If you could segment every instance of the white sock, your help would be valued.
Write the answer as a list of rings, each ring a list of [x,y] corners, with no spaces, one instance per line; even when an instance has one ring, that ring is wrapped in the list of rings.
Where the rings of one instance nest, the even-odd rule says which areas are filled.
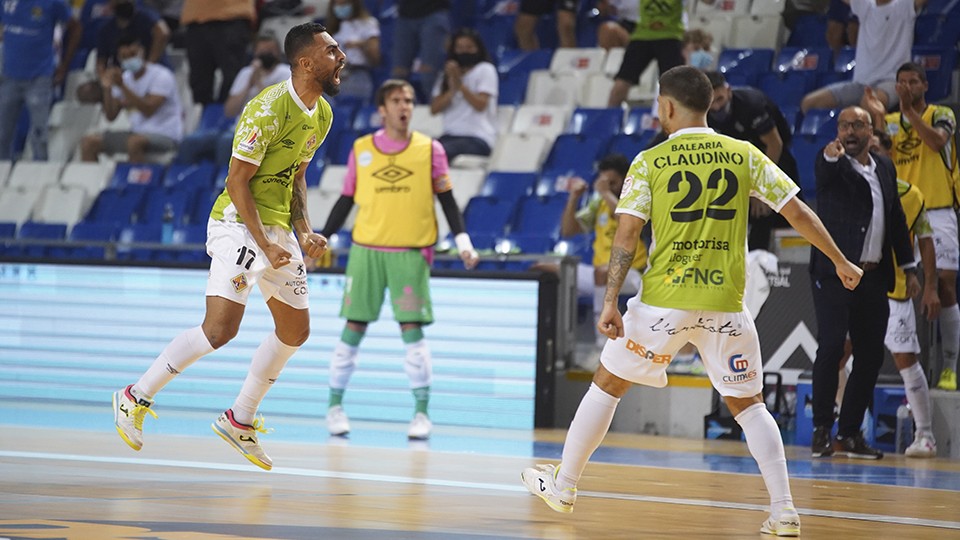
[[[593,315],[595,323],[598,321],[603,307],[603,302],[605,295],[605,286],[596,285],[593,294]],[[603,347],[606,343],[607,337],[601,334],[596,324],[594,325],[595,339],[596,343],[599,347]]]
[[[410,388],[414,389],[430,386],[432,381],[432,360],[430,348],[427,344],[425,339],[421,339],[413,343],[405,344],[406,351],[404,367],[410,383]]]
[[[557,481],[558,489],[575,488],[591,455],[599,446],[608,430],[620,399],[605,392],[592,382],[580,404],[568,431],[562,452],[562,459]]]
[[[204,333],[200,325],[183,332],[174,338],[164,349],[148,369],[134,385],[133,392],[135,396],[151,400],[167,384],[198,359],[214,350]]]
[[[899,370],[904,382],[907,399],[912,409],[916,430],[920,433],[932,435],[931,405],[928,381],[920,364],[916,363],[909,367]]]
[[[270,332],[254,353],[249,371],[239,394],[232,407],[235,419],[242,424],[252,425],[257,409],[271,386],[279,376],[283,368],[291,356],[297,351],[299,347],[286,345],[279,340],[274,332]]]
[[[949,368],[955,372],[957,371],[958,350],[960,347],[960,305],[956,304],[948,308],[942,308],[939,319],[942,344],[942,352],[943,368]]]
[[[793,507],[792,497],[789,484],[785,454],[779,429],[775,421],[763,403],[757,403],[744,410],[734,418],[743,430],[749,450],[758,465],[771,500],[771,515],[778,518],[784,508]]]

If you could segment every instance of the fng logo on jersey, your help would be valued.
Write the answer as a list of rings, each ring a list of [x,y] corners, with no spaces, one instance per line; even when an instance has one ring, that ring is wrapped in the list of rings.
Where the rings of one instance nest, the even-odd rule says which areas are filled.
[[[748,368],[749,364],[748,360],[744,359],[742,354],[737,354],[729,357],[729,366],[731,371],[735,373],[741,373],[745,372]]]
[[[670,267],[667,271],[664,281],[665,283],[682,284],[707,285],[723,285],[724,281],[724,275],[722,270],[714,269],[703,269],[692,267],[686,267],[681,270]]]

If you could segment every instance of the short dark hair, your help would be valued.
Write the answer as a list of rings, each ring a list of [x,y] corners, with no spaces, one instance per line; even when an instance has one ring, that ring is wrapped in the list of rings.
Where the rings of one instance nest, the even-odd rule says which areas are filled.
[[[888,151],[892,150],[893,143],[891,137],[885,130],[874,128],[872,133],[877,137],[880,144],[884,149]]]
[[[395,90],[401,88],[409,88],[415,98],[415,92],[412,85],[408,81],[401,79],[386,79],[381,85],[376,92],[375,99],[375,104],[378,106],[384,106],[386,101],[387,96]]]
[[[713,97],[711,82],[705,74],[697,68],[683,65],[671,68],[660,76],[660,94],[677,100],[683,107],[695,112],[704,113],[709,110]]]
[[[605,156],[598,162],[597,169],[599,171],[613,170],[622,177],[626,177],[631,164],[630,160],[624,155],[617,153],[612,153]]]
[[[327,32],[326,27],[321,24],[312,22],[308,22],[292,27],[288,32],[284,41],[284,53],[291,65],[295,66],[297,60],[305,49],[314,44],[314,35]]]
[[[924,68],[918,64],[914,62],[906,62],[899,67],[896,73],[896,78],[899,78],[900,73],[905,72],[913,72],[917,74],[922,82],[927,83],[927,78],[926,73]]]
[[[139,36],[135,33],[131,31],[124,31],[117,37],[116,44],[117,48],[123,47],[131,45],[135,45],[142,46]]]
[[[713,89],[720,88],[727,84],[726,79],[724,75],[718,71],[710,71],[705,73]]]

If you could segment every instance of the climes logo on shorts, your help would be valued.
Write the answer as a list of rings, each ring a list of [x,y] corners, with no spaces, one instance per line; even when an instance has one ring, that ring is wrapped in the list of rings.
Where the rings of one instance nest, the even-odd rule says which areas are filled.
[[[632,352],[637,355],[654,363],[659,364],[669,364],[672,358],[672,355],[662,354],[658,354],[645,348],[643,345],[637,343],[630,339],[628,339],[626,345],[627,350]]]
[[[742,354],[735,354],[729,358],[729,366],[731,371],[735,373],[741,373],[747,370],[749,366],[749,363],[747,359],[744,359]]]
[[[735,354],[728,359],[729,369],[735,374],[731,375],[726,375],[721,378],[723,382],[729,384],[736,384],[747,383],[754,380],[758,377],[758,370],[752,370],[748,371],[749,367],[749,361],[744,358],[742,354]]]

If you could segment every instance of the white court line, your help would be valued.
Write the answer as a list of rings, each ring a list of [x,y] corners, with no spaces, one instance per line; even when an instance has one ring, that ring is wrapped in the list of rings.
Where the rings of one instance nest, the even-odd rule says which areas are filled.
[[[0,457],[14,458],[155,466],[280,475],[399,484],[405,484],[524,493],[526,489],[518,484],[506,484],[471,482],[401,476],[355,473],[286,467],[275,467],[269,473],[244,465],[189,461],[136,458],[107,457],[48,453],[5,451],[0,450]],[[652,503],[757,511],[766,512],[769,508],[765,505],[680,498],[673,498],[593,491],[579,491],[578,495],[582,496]],[[960,522],[924,519],[907,517],[843,512],[816,509],[798,508],[798,514],[820,517],[826,517],[905,525],[930,527],[960,530]]]

